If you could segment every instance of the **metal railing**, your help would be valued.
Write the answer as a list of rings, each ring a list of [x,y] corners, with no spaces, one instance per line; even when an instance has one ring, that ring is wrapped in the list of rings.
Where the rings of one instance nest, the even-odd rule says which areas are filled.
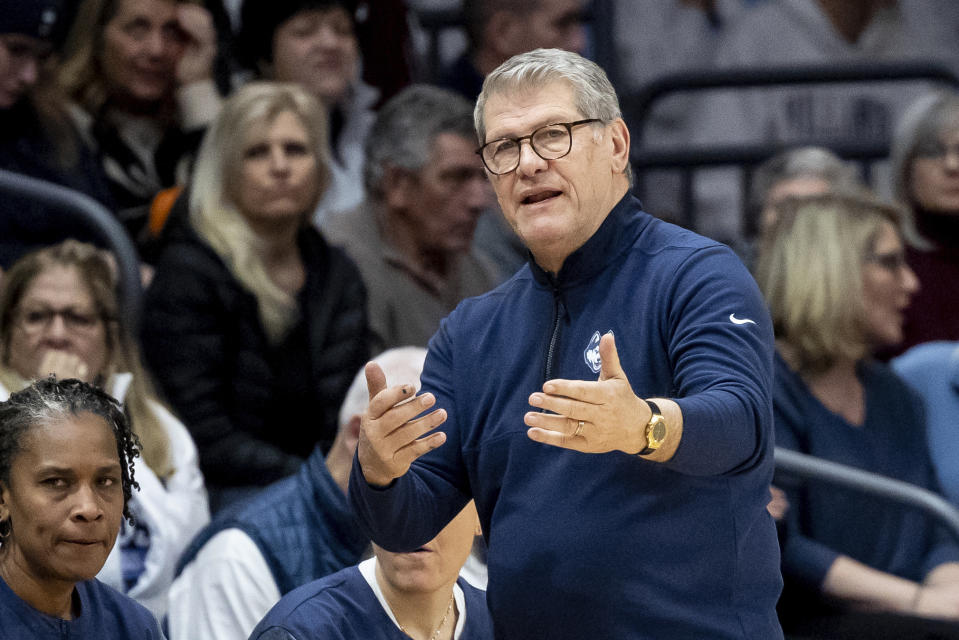
[[[895,82],[924,80],[959,88],[959,77],[938,62],[914,61],[901,63],[886,62],[869,64],[762,67],[731,69],[703,69],[665,75],[649,83],[635,92],[621,96],[621,104],[625,118],[630,127],[632,142],[630,161],[638,176],[649,170],[676,169],[682,174],[680,208],[686,217],[683,223],[694,228],[696,223],[692,178],[695,169],[729,167],[742,169],[742,190],[748,192],[751,179],[751,169],[757,164],[785,148],[806,145],[825,146],[844,158],[860,163],[864,179],[868,180],[874,163],[888,156],[890,140],[855,141],[814,139],[754,144],[732,144],[649,149],[644,147],[645,129],[655,105],[663,99],[678,93],[727,90],[869,82]],[[748,233],[755,227],[747,212],[741,216]]]
[[[810,482],[821,482],[881,498],[922,512],[944,527],[955,540],[959,543],[959,510],[938,494],[916,485],[832,461],[778,447],[775,447],[775,464],[777,476],[786,475]]]
[[[61,212],[84,221],[98,238],[111,250],[116,259],[118,275],[119,312],[122,321],[132,335],[138,334],[142,297],[142,289],[139,276],[139,262],[136,250],[123,227],[103,205],[83,193],[49,182],[6,170],[0,169],[0,194],[24,198],[45,206],[50,211]]]

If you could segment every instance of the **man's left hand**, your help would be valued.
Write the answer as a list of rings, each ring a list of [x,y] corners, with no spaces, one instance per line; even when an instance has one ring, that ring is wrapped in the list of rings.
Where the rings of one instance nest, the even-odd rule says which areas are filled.
[[[533,406],[551,413],[529,412],[525,415],[524,423],[529,426],[528,435],[532,440],[559,447],[590,453],[603,453],[617,449],[634,455],[646,447],[645,428],[651,417],[651,411],[647,403],[634,393],[620,362],[613,334],[608,333],[601,337],[599,348],[602,362],[599,379],[594,381],[554,379],[545,382],[542,392],[532,393],[528,402]]]

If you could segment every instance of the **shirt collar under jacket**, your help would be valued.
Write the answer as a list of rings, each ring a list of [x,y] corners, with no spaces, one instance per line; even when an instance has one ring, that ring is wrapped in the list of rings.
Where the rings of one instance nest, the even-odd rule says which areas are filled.
[[[614,206],[596,232],[588,239],[586,243],[567,257],[556,277],[541,268],[529,253],[528,261],[534,278],[540,285],[550,288],[554,286],[561,288],[590,279],[601,271],[621,253],[633,246],[635,240],[653,218],[644,212],[638,216],[632,212],[641,210],[641,203],[629,192]]]

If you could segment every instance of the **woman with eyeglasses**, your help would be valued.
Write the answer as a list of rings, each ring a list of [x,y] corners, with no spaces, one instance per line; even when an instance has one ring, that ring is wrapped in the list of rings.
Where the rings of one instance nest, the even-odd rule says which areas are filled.
[[[894,138],[890,155],[894,196],[912,215],[916,229],[909,228],[907,259],[924,285],[906,314],[905,337],[899,348],[904,350],[916,344],[933,340],[959,340],[959,315],[956,311],[956,284],[959,280],[959,93],[946,90],[921,97],[909,109],[900,122]]]
[[[101,580],[141,602],[159,617],[165,613],[176,562],[196,532],[210,520],[207,498],[194,444],[184,425],[158,402],[134,341],[118,317],[113,268],[104,254],[91,245],[71,240],[28,254],[16,262],[5,275],[0,290],[0,401],[34,381],[54,373],[61,378],[77,378],[95,384],[120,400],[142,445],[143,464],[138,469],[139,490],[129,503],[136,524],[122,526],[119,539],[99,575]]]
[[[141,450],[118,403],[100,390],[77,379],[40,380],[0,402],[0,638],[7,640],[60,640],[68,638],[161,640],[163,636],[156,619],[147,609],[94,578],[115,546],[122,521],[132,522],[131,495],[140,480],[139,463],[134,475],[134,460]]]
[[[872,359],[872,353],[902,341],[903,313],[920,284],[905,260],[900,211],[870,200],[832,195],[785,200],[777,206],[777,219],[762,240],[756,278],[769,306],[776,335],[774,410],[777,445],[899,479],[933,490],[938,488],[926,444],[923,403],[889,367]],[[783,549],[783,574],[787,585],[780,606],[785,632],[807,633],[811,637],[834,637],[827,632],[858,609],[910,617],[906,625],[926,624],[917,618],[947,618],[959,621],[959,546],[941,534],[923,515],[853,491],[812,483],[801,486],[787,478],[777,478],[777,485],[786,491],[790,507],[786,515],[788,532]],[[802,604],[795,612],[790,604]]]

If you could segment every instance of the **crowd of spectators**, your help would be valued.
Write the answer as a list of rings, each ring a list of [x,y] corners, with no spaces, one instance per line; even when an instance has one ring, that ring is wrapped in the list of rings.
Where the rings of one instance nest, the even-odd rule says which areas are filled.
[[[127,520],[114,508],[116,543],[74,581],[98,579],[139,602],[177,638],[247,637],[282,595],[331,573],[334,577],[297,597],[318,607],[337,589],[360,589],[400,629],[404,601],[383,576],[388,550],[355,568],[369,548],[351,520],[344,494],[364,402],[362,363],[379,354],[389,379],[415,384],[430,337],[461,300],[490,291],[523,267],[528,254],[499,211],[479,156],[473,110],[484,76],[512,55],[543,46],[610,56],[608,73],[623,96],[666,74],[684,70],[923,61],[959,75],[959,2],[937,0],[0,0],[0,169],[49,181],[87,195],[115,216],[138,251],[146,293],[142,327],[125,326],[117,291],[117,267],[95,228],[49,205],[0,192],[0,399],[31,406],[46,394],[111,394],[118,406],[83,398],[97,417],[120,440],[127,429],[140,443]],[[677,175],[667,170],[637,171],[632,184],[651,214],[667,220],[692,220],[696,231],[730,244],[754,273],[774,319],[777,339],[775,414],[777,444],[937,490],[959,507],[959,304],[959,88],[912,80],[697,93],[663,100],[635,133],[638,150],[760,143],[778,151],[747,170],[747,188],[730,167],[699,172],[684,200]],[[786,595],[817,603],[795,627],[796,634],[827,634],[865,607],[896,615],[896,634],[918,618],[959,618],[959,549],[921,515],[843,492],[780,483],[776,478]],[[431,11],[455,10],[464,48],[425,55]],[[430,584],[431,606],[473,612],[476,594],[452,573]],[[841,151],[862,142],[886,145],[889,163],[867,174]],[[482,619],[470,633],[455,616],[442,621],[443,637],[486,637]],[[295,624],[295,615],[278,611],[253,634],[268,639],[275,625]],[[26,448],[0,460],[0,488],[5,488]],[[5,531],[0,507],[0,556],[24,542]],[[51,374],[84,382],[66,392],[43,380]],[[457,531],[465,541],[476,524],[468,509]],[[457,541],[452,562],[458,570],[470,545]],[[31,419],[29,430],[62,419],[53,414]],[[9,596],[0,578],[0,608]]]

